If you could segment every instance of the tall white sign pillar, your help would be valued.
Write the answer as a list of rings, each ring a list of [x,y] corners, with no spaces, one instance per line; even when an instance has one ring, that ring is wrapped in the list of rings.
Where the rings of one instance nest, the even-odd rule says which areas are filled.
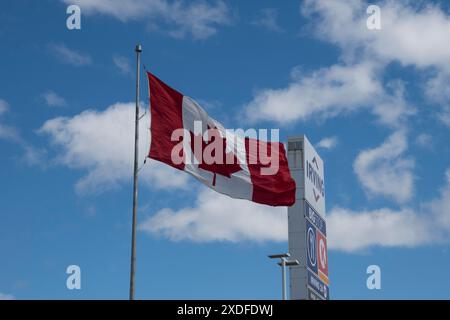
[[[300,266],[290,266],[290,298],[311,300],[316,299],[329,299],[328,261],[326,235],[325,210],[325,189],[323,161],[305,136],[288,138],[288,160],[291,173],[297,185],[296,198],[296,203],[288,209],[288,227],[289,249],[292,259],[299,260]]]

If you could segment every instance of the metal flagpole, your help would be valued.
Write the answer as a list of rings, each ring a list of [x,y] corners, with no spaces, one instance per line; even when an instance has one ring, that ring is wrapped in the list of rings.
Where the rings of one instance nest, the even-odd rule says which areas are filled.
[[[131,260],[130,281],[130,286],[129,299],[134,301],[135,287],[135,273],[136,251],[136,231],[137,213],[138,191],[138,160],[139,128],[139,100],[140,72],[140,55],[142,51],[142,48],[140,44],[137,44],[135,48],[136,56],[136,97],[135,120],[135,144],[133,185],[133,205],[132,228]]]
[[[282,276],[282,300],[286,300],[287,299],[286,286],[286,260],[283,256],[283,258],[281,258],[281,262]]]

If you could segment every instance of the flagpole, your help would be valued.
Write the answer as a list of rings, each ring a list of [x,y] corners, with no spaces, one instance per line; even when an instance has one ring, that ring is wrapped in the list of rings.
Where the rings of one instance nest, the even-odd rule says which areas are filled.
[[[133,187],[133,204],[132,227],[132,233],[131,256],[130,281],[130,286],[129,299],[134,301],[135,289],[135,273],[136,251],[136,231],[137,213],[138,191],[138,173],[139,129],[139,100],[140,72],[140,55],[142,51],[142,46],[138,43],[135,48],[136,56],[136,84],[135,127],[135,143],[134,164]]]

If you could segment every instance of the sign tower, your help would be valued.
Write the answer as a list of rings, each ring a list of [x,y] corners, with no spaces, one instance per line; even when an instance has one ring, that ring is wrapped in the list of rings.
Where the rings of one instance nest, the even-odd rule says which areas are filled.
[[[299,259],[300,265],[290,267],[290,298],[311,300],[322,299],[329,299],[328,260],[326,235],[324,165],[322,160],[304,134],[299,137],[292,137],[288,139],[288,160],[291,173],[297,185],[296,198],[296,203],[288,209],[288,227],[289,249],[292,259]]]

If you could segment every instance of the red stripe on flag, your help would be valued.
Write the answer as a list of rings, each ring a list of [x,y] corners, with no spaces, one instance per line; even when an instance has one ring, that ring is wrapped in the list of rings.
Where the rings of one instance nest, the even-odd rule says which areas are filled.
[[[285,150],[283,144],[278,142],[268,142],[247,138],[246,137],[245,142],[247,158],[247,162],[253,186],[253,196],[252,201],[273,206],[292,206],[295,202],[295,197],[296,185],[290,174]],[[270,175],[262,175],[261,168],[269,168],[271,164],[262,164],[267,161],[261,161],[260,148],[268,148],[261,153],[271,159],[278,158],[278,171]]]
[[[147,72],[149,82],[151,110],[151,146],[149,156],[151,158],[165,163],[183,171],[185,163],[177,164],[172,163],[171,153],[173,149],[179,142],[177,141],[171,141],[171,137],[174,130],[183,128],[182,107],[183,95],[167,85],[151,73]]]

